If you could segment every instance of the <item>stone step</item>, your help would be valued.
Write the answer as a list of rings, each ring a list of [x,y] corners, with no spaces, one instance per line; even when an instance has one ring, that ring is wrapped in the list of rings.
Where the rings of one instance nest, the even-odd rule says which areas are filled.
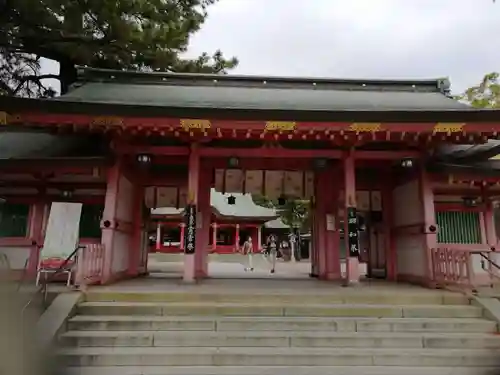
[[[492,349],[500,348],[500,336],[492,334],[452,333],[422,333],[366,332],[294,332],[290,331],[228,332],[194,331],[178,332],[159,331],[161,332],[145,331],[70,331],[61,335],[61,345],[68,347],[190,347],[195,346],[214,347],[293,347],[314,348],[318,347],[345,348],[450,348]]]
[[[178,331],[194,330],[199,331],[264,331],[268,330],[281,331],[300,331],[393,332],[472,332],[481,333],[497,331],[497,323],[488,320],[475,318],[362,318],[340,317],[335,318],[323,317],[253,317],[181,316],[145,316],[135,315],[131,316],[117,315],[77,315],[68,321],[68,330],[104,330],[115,331],[119,330]]]
[[[150,347],[116,347],[112,348],[98,347],[81,348],[60,349],[59,356],[62,363],[68,366],[423,366],[442,366],[449,367],[459,366],[490,367],[498,364],[498,350],[480,349],[409,349],[364,348],[360,350],[356,348],[271,348],[212,348],[202,347],[180,348]],[[171,373],[166,369],[165,373]]]
[[[319,303],[342,304],[378,304],[415,305],[424,304],[429,305],[436,304],[457,305],[470,304],[469,298],[461,294],[436,291],[424,291],[399,293],[377,292],[351,290],[348,292],[328,292],[287,293],[272,291],[239,291],[222,293],[210,292],[192,292],[187,293],[179,292],[115,292],[99,291],[91,292],[86,295],[86,301],[91,302],[201,302],[236,303],[278,303],[315,304]]]
[[[482,316],[482,309],[476,306],[466,305],[382,305],[368,304],[364,305],[328,304],[304,304],[288,305],[269,303],[265,304],[233,303],[163,303],[141,302],[84,302],[78,306],[78,313],[84,315],[156,315],[160,316],[171,315],[202,315],[239,316],[307,316],[311,317],[318,316],[355,317],[396,317],[469,318]]]
[[[235,366],[181,366],[165,368],[164,366],[108,366],[104,367],[92,366],[87,367],[69,367],[64,374],[72,375],[168,375],[278,375],[329,375],[333,374],[338,375],[471,375],[496,374],[497,368],[481,367],[423,367],[389,366],[317,366],[313,367],[309,366],[247,366],[243,367]]]

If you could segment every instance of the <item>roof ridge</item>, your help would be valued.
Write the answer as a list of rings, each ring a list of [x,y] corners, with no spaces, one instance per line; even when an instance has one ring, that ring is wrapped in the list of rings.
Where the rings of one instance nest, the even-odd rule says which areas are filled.
[[[258,84],[259,88],[279,85],[285,85],[290,88],[295,85],[314,88],[323,85],[338,85],[353,86],[349,89],[369,90],[371,88],[377,88],[404,87],[411,91],[424,87],[428,90],[432,88],[437,92],[448,94],[451,86],[448,78],[419,79],[353,78],[310,77],[271,76],[249,75],[215,74],[179,73],[165,72],[144,72],[81,67],[77,67],[78,75],[78,82],[82,83],[89,82],[121,82],[143,84],[179,84],[223,86],[229,83],[238,84],[243,87],[250,84]]]

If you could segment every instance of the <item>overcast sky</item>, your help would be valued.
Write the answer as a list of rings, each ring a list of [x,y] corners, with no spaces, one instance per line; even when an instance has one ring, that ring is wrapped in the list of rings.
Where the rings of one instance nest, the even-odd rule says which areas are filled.
[[[493,4],[490,0],[246,0],[219,0],[219,4],[209,7],[209,16],[201,31],[192,38],[190,56],[221,49],[225,55],[239,57],[240,65],[234,72],[240,74],[298,76],[316,76],[350,78],[427,78],[450,77],[453,91],[458,92],[478,82],[486,72],[500,71],[500,3]],[[44,72],[58,72],[58,66],[50,61],[43,64]]]

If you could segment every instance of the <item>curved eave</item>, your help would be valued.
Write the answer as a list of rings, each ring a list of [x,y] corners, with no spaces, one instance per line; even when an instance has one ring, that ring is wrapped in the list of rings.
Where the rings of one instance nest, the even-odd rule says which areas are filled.
[[[276,216],[272,217],[266,217],[254,216],[256,217],[250,216],[234,216],[216,215],[216,217],[222,220],[229,220],[248,223],[253,222],[263,223],[267,221],[272,220],[276,218]]]
[[[457,164],[476,163],[485,161],[499,154],[500,154],[500,140],[494,139],[490,139],[486,143],[480,144],[452,145],[444,145],[439,147],[435,156],[440,160]]]
[[[340,121],[344,122],[359,121],[406,122],[410,123],[421,122],[496,122],[500,123],[500,110],[481,110],[469,108],[464,109],[442,110],[416,109],[408,110],[377,110],[373,109],[365,110],[288,110],[270,109],[206,108],[193,106],[189,108],[190,115],[196,118],[229,119],[236,120],[248,120],[303,121]],[[38,114],[55,114],[134,117],[141,116],[148,117],[185,118],[187,107],[159,106],[128,104],[93,103],[77,101],[63,101],[43,99],[33,99],[10,97],[0,97],[0,112],[5,112],[12,115],[25,113]]]
[[[427,166],[430,172],[444,173],[465,174],[473,174],[478,176],[478,178],[485,177],[500,177],[500,163],[486,162],[487,163],[482,163],[467,165],[462,164],[440,163],[433,163]]]

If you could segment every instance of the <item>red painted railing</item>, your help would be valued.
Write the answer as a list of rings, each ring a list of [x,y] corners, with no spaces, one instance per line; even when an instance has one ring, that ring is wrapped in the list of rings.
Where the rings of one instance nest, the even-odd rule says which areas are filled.
[[[104,255],[104,245],[100,244],[89,244],[80,249],[77,258],[77,262],[76,285],[83,286],[101,283],[102,276]]]
[[[472,262],[472,256],[470,251],[453,248],[446,248],[432,248],[431,251],[432,262],[433,280],[438,286],[450,285],[464,287],[473,287],[474,277],[474,272]]]
[[[455,286],[473,290],[480,286],[492,285],[500,282],[500,277],[499,275],[500,267],[495,261],[495,252],[490,250],[473,250],[461,248],[441,247],[431,249],[433,280],[437,286]],[[480,267],[474,267],[474,262],[480,262]]]

